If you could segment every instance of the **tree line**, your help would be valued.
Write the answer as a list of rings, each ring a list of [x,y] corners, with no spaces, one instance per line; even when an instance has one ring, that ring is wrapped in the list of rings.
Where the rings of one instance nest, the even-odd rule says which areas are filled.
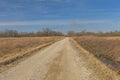
[[[52,36],[69,36],[67,37],[76,36],[85,36],[89,35],[98,36],[120,36],[120,31],[116,31],[106,32],[96,32],[98,33],[93,32],[89,32],[84,30],[79,32],[69,31],[68,30],[67,34],[64,34],[61,32],[51,30],[51,29],[46,28],[44,29],[40,30],[42,31],[32,32],[19,32],[15,30],[10,30],[0,31],[0,37],[37,37]]]
[[[84,30],[80,32],[68,31],[67,36],[85,36],[89,35],[98,36],[120,36],[120,31],[115,30],[117,31],[105,32],[95,32],[97,33],[93,32],[88,32]]]
[[[41,30],[43,31],[31,32],[19,32],[15,30],[9,30],[1,31],[0,33],[0,37],[37,37],[50,36],[63,36],[63,33],[56,31],[54,31],[50,29],[46,28],[46,29]]]

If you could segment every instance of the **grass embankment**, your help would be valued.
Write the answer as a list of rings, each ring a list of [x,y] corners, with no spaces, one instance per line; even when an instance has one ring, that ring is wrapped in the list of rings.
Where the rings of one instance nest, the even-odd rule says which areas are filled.
[[[51,44],[57,41],[62,39],[64,37],[23,37],[19,38],[0,38],[0,66],[6,65],[11,63],[19,59],[29,55],[35,51],[41,49],[41,48]]]
[[[112,57],[118,57],[120,56],[116,56],[110,51],[108,50],[112,50],[114,52],[112,49],[113,49],[115,50],[116,48],[114,49],[115,46],[117,47],[117,49],[119,45],[118,42],[119,42],[118,39],[116,43],[116,41],[113,41],[117,39],[113,39],[98,37],[90,37],[86,36],[88,37],[80,37],[74,38],[75,41],[74,42],[80,50],[82,54],[83,53],[86,57],[87,62],[88,60],[89,69],[93,69],[91,70],[95,71],[96,75],[102,80],[120,80],[120,78],[118,74],[113,71],[104,64],[94,56],[100,56],[98,57],[104,56],[112,59],[114,60],[116,59],[112,58],[111,57],[111,55],[109,55],[110,54],[114,55],[114,56]],[[113,47],[110,49],[111,48],[108,48],[109,47]],[[118,45],[118,46],[117,46],[115,45]],[[101,53],[103,52],[105,53]],[[106,54],[105,52],[107,52]],[[108,54],[108,52],[110,53]],[[112,41],[114,42],[111,42]],[[106,47],[107,45],[107,48]],[[103,49],[104,48],[106,49]]]
[[[97,57],[102,58],[106,58],[115,62],[118,62],[119,64],[120,60],[120,37],[90,37],[86,36],[88,37],[78,37],[74,38],[81,46],[92,53]]]

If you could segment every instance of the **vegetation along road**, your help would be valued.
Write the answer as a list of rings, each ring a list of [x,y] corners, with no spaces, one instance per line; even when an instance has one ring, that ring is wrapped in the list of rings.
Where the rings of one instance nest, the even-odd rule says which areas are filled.
[[[17,65],[8,70],[4,72],[0,73],[0,80],[100,80],[94,72],[94,71],[88,68],[88,63],[83,54],[80,54],[80,52],[76,47],[74,43],[69,39],[71,38],[66,38],[53,44],[49,46],[44,49],[39,51],[34,55],[23,61]],[[114,80],[116,80],[115,78]]]

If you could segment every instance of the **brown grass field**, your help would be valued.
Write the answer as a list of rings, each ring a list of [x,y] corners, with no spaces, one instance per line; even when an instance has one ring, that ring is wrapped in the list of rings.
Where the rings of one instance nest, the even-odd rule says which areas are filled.
[[[52,37],[23,37],[21,38],[0,38],[0,61],[4,61],[4,59],[6,59],[10,57],[13,57],[14,55],[18,55],[22,53],[23,52],[30,50],[36,47],[47,43],[54,42],[62,38]]]
[[[120,64],[120,37],[100,37],[88,36],[84,36],[82,37],[74,37],[74,38],[83,48],[87,50],[98,58],[102,60],[103,61],[104,61],[109,64],[109,63],[113,65],[107,65],[109,66],[116,70],[117,69],[118,71],[118,66],[120,71],[120,66],[119,68]],[[106,59],[108,61],[105,61]]]

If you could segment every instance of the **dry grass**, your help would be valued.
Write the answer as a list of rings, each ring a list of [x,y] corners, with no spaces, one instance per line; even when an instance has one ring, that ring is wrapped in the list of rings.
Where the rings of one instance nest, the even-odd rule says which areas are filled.
[[[34,49],[35,47],[45,44],[45,43],[54,42],[60,39],[61,38],[51,37],[26,37],[28,38],[24,37],[25,38],[0,38],[0,62],[4,60],[5,59],[10,58],[8,57],[13,57],[15,55],[23,54],[20,52],[23,52]]]
[[[99,60],[92,54],[81,46],[75,41],[71,39],[72,41],[80,51],[80,53],[84,55],[86,57],[86,61],[88,62],[87,66],[88,64],[88,69],[89,69],[95,72],[95,73],[100,80],[120,80],[120,76],[116,73],[110,69],[104,64]]]
[[[115,62],[120,62],[120,37],[97,37],[89,36],[91,37],[87,36],[88,37],[83,36],[85,37],[78,37],[74,38],[79,44],[87,50],[94,54],[96,56],[100,58],[101,57],[102,58],[103,57],[111,60]]]

